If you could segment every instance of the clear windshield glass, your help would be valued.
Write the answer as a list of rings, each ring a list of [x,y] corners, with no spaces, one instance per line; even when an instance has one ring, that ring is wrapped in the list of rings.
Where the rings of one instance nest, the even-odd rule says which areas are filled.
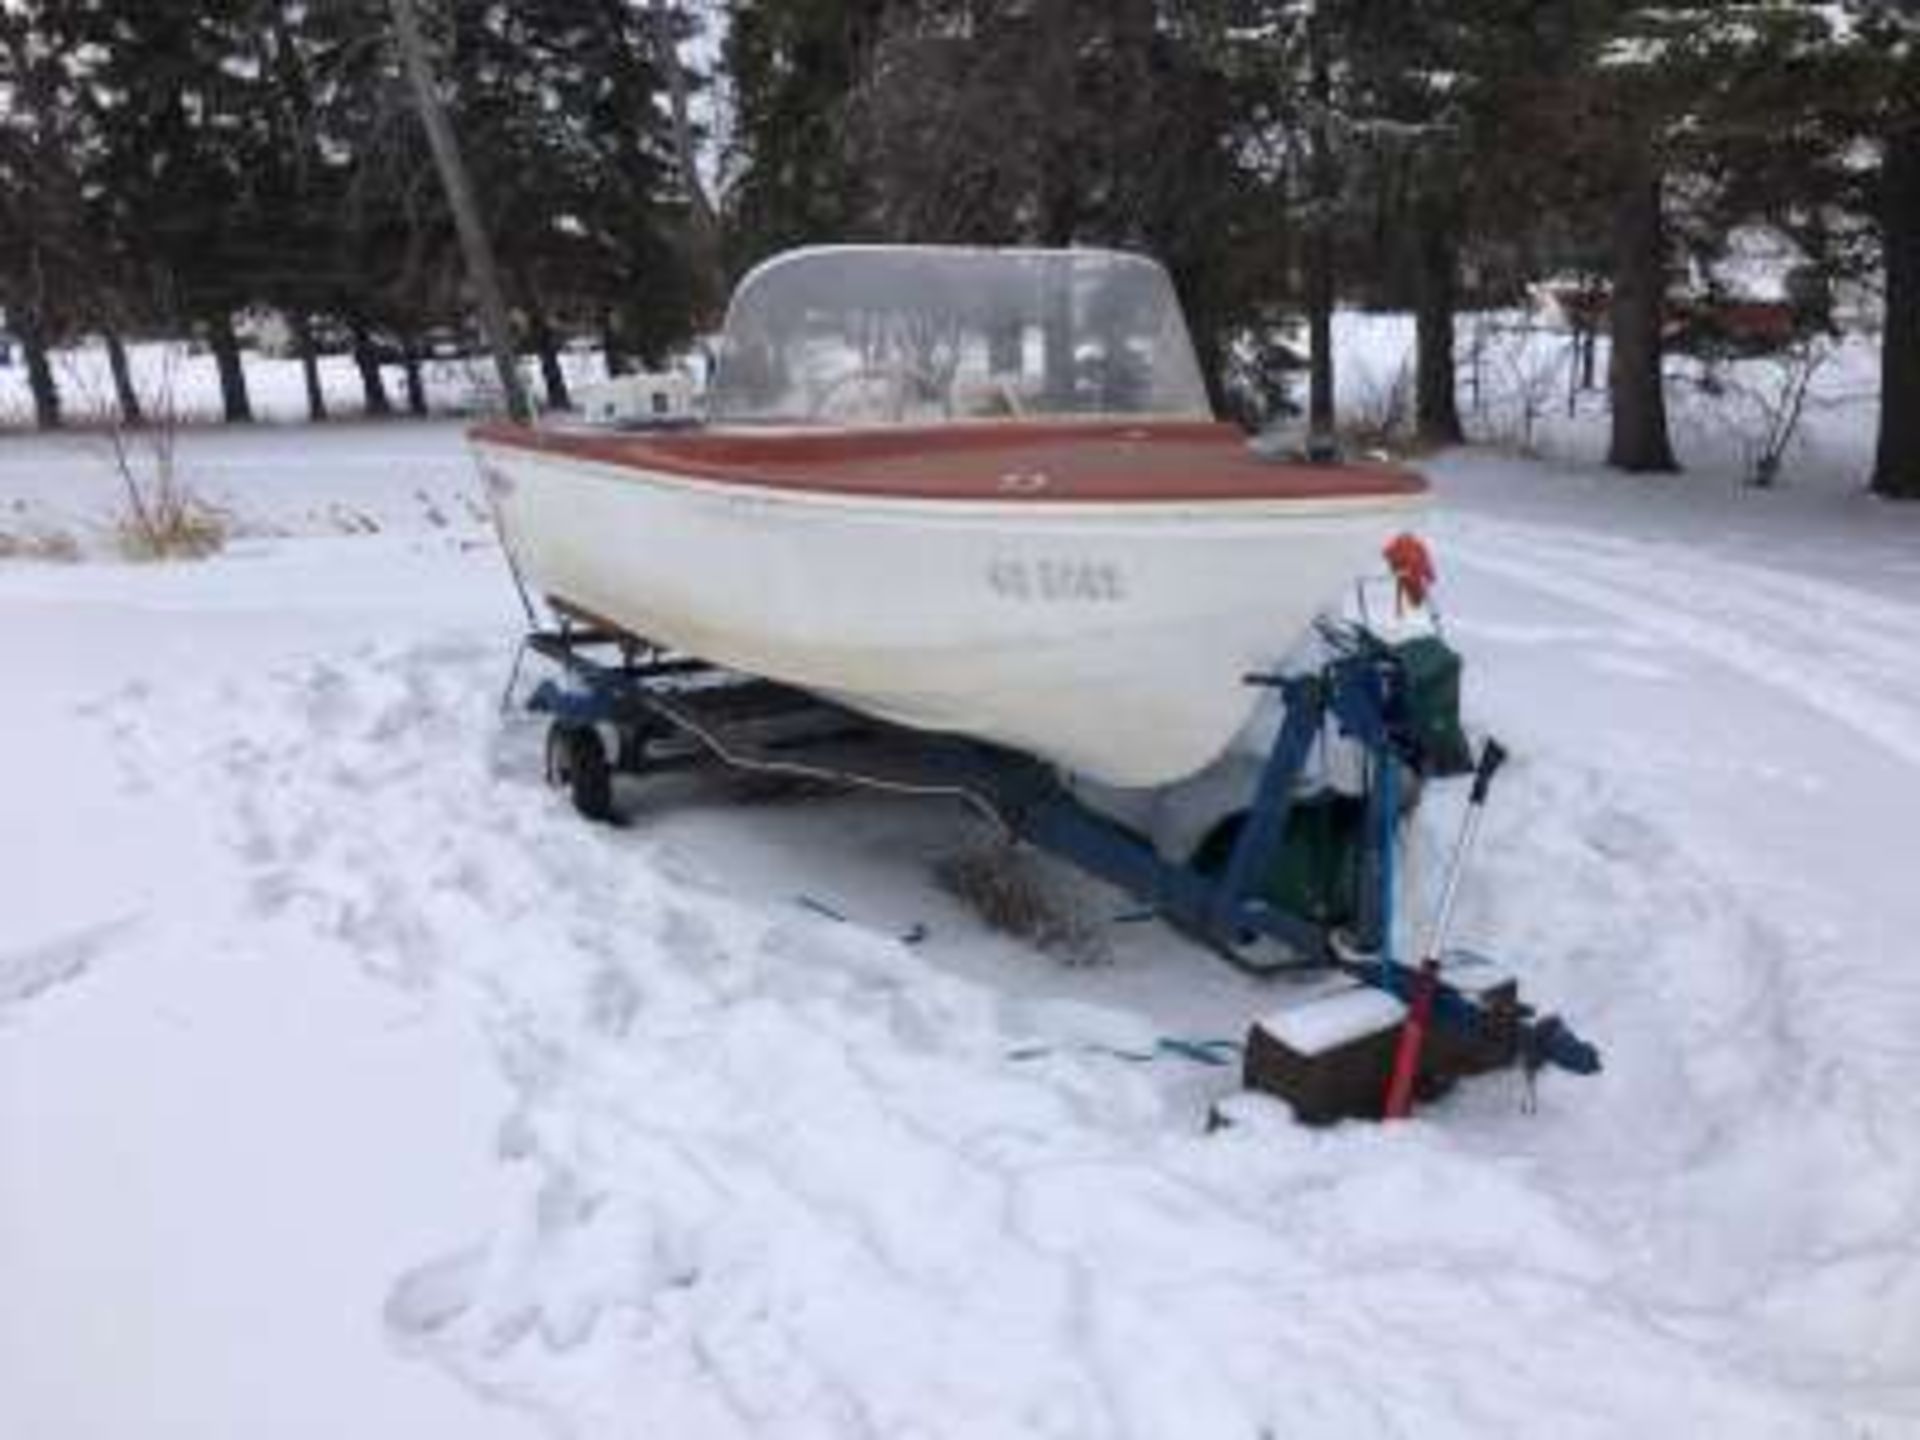
[[[1093,250],[1038,251],[874,246],[801,250],[768,261],[743,279],[729,308],[709,411],[714,422],[840,425],[926,424],[945,421],[1099,415],[1210,417],[1208,401],[1173,287],[1162,267],[1141,257]]]

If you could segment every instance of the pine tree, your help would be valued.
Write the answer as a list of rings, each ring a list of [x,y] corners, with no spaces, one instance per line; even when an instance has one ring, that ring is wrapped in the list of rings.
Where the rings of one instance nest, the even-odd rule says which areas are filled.
[[[1853,0],[1839,5],[1813,0],[1771,0],[1755,3],[1635,10],[1616,32],[1611,63],[1645,93],[1653,92],[1662,124],[1653,148],[1669,171],[1686,174],[1705,198],[1694,205],[1703,233],[1689,238],[1711,251],[1739,223],[1759,218],[1794,237],[1828,277],[1846,273],[1850,259],[1836,243],[1836,217],[1850,206],[1868,211],[1877,223],[1886,287],[1880,446],[1873,487],[1887,495],[1920,495],[1920,260],[1920,138],[1920,15],[1892,0]],[[1863,149],[1880,158],[1864,193],[1858,183]]]
[[[1872,489],[1888,499],[1920,500],[1920,15],[1889,0],[1864,0],[1855,16],[1857,28],[1846,37],[1858,62],[1847,69],[1865,73],[1860,92],[1869,97],[1869,129],[1879,141],[1878,201],[1879,241],[1884,264],[1885,294],[1879,431]]]
[[[1350,226],[1358,222],[1370,231],[1373,269],[1389,304],[1412,303],[1416,319],[1415,416],[1421,436],[1430,443],[1456,443],[1463,438],[1456,397],[1454,316],[1460,252],[1469,218],[1473,103],[1487,79],[1482,70],[1489,31],[1469,21],[1487,8],[1437,0],[1332,0],[1320,8],[1340,60],[1343,83],[1339,131],[1350,177],[1344,198]]]
[[[738,0],[724,45],[724,61],[733,93],[733,126],[727,163],[731,176],[727,202],[731,268],[740,269],[775,251],[800,244],[873,238],[871,198],[848,138],[848,118],[854,94],[868,76],[887,0]]]
[[[922,3],[890,5],[840,122],[849,167],[862,177],[859,229],[892,239],[984,243],[1097,243],[1150,250],[1168,265],[1186,301],[1196,340],[1206,359],[1215,359],[1238,281],[1229,253],[1243,234],[1247,204],[1231,148],[1231,100],[1226,77],[1202,44],[1205,31],[1179,23],[1179,8],[1129,0],[1124,4],[1065,3],[1049,6]]]
[[[654,100],[665,86],[654,66],[648,15],[635,5],[526,0],[510,7],[473,0],[445,3],[438,50],[447,100],[528,346],[538,357],[550,404],[568,403],[558,348],[564,333],[601,327],[610,308],[625,317],[615,328],[646,354],[683,337],[690,317],[688,267],[669,234],[667,218],[674,161],[670,121]],[[662,293],[682,303],[663,307]]]
[[[24,6],[0,9],[0,93],[8,98],[0,114],[0,307],[20,340],[37,424],[44,429],[58,428],[63,422],[62,398],[49,353],[68,319],[60,302],[73,277],[65,262],[73,253],[67,246],[81,230],[80,186],[72,153],[71,96],[65,88],[55,56],[36,28],[37,12]]]
[[[1576,6],[1581,64],[1550,111],[1558,122],[1548,132],[1567,148],[1573,174],[1604,200],[1612,288],[1609,384],[1612,418],[1608,464],[1631,472],[1678,469],[1668,432],[1663,369],[1669,314],[1669,279],[1686,241],[1673,200],[1677,182],[1684,182],[1696,212],[1711,213],[1731,174],[1754,157],[1757,137],[1793,136],[1792,117],[1806,109],[1805,69],[1830,38],[1831,7],[1798,0],[1728,3]]]
[[[137,236],[139,247],[158,273],[158,287],[177,318],[197,324],[215,357],[227,420],[250,420],[251,406],[241,362],[234,312],[258,297],[256,268],[273,244],[276,218],[258,181],[269,161],[269,136],[250,120],[261,112],[263,76],[252,44],[254,8],[248,0],[215,0],[189,7],[132,5],[113,0],[71,0],[48,11],[42,32],[73,59],[100,156],[95,178],[117,211],[119,232]]]

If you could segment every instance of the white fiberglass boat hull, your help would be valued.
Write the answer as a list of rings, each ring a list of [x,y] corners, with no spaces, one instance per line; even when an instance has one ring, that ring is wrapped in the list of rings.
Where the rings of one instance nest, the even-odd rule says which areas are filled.
[[[688,476],[487,441],[474,440],[506,544],[523,578],[544,595],[662,645],[737,670],[801,687],[889,721],[1001,743],[1111,786],[1146,787],[1178,782],[1214,762],[1249,718],[1260,694],[1243,677],[1274,667],[1355,577],[1378,569],[1380,548],[1419,513],[1420,494],[1054,503],[837,493]]]

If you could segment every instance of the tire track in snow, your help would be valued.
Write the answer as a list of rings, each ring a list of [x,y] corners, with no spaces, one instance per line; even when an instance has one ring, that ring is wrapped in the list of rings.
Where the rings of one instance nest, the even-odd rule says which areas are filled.
[[[1860,653],[1905,674],[1906,662],[1920,644],[1920,607],[1803,573],[1728,560],[1683,542],[1637,540],[1525,522],[1469,520],[1468,525],[1482,531],[1516,530],[1552,547],[1562,556],[1584,556],[1601,565],[1630,568],[1656,584],[1667,578],[1710,580],[1710,585],[1688,585],[1689,598],[1706,604],[1737,595],[1747,602],[1738,608],[1750,614],[1764,611],[1769,623],[1801,630],[1810,618],[1845,624],[1845,634]]]
[[[1617,899],[1580,906],[1581,924],[1617,951],[1652,912],[1676,922],[1645,937],[1648,958],[1618,997],[1597,989],[1576,1008],[1604,1035],[1611,1023],[1627,1032],[1609,1083],[1635,1087],[1641,1111],[1667,1113],[1660,1127],[1621,1130],[1611,1174],[1635,1177],[1605,1197],[1621,1235],[1642,1235],[1643,1294],[1738,1307],[1757,1318],[1749,1339],[1756,1363],[1793,1377],[1911,1377],[1912,1323],[1894,1324],[1891,1338],[1863,1341],[1870,1301],[1837,1308],[1833,1257],[1861,1244],[1881,1247],[1876,1286],[1884,1297],[1920,1294],[1920,1251],[1908,1241],[1920,1212],[1920,1165],[1888,1136],[1910,1134],[1920,1113],[1909,1082],[1911,1018],[1920,1012],[1920,988],[1878,917],[1849,914],[1875,892],[1812,876],[1764,879],[1741,863],[1704,870],[1683,854],[1636,855],[1651,834],[1682,842],[1688,830],[1657,825],[1661,800],[1636,791],[1635,775],[1581,779],[1582,761],[1567,756],[1554,785],[1576,809],[1613,795],[1624,815],[1655,818],[1657,828],[1614,845],[1602,826],[1584,825],[1619,882]],[[1648,544],[1471,517],[1453,522],[1461,564],[1591,611],[1598,619],[1709,659],[1845,728],[1903,766],[1920,765],[1920,610],[1821,580],[1703,557],[1685,546]],[[1557,916],[1530,916],[1531,902],[1592,863],[1567,855],[1543,864],[1519,848],[1509,888],[1530,898],[1507,919],[1551,948]],[[1764,1229],[1744,1236],[1696,1205],[1698,1184],[1715,1194],[1767,1193],[1752,1213]],[[1553,828],[1506,817],[1535,846]],[[1756,1181],[1758,1175],[1799,1177],[1796,1184]],[[1896,795],[1909,770],[1886,773]],[[1844,1187],[1812,1178],[1844,1175]],[[1733,1104],[1749,1118],[1729,1122]]]
[[[1460,561],[1470,567],[1613,617],[1653,636],[1708,657],[1866,737],[1911,768],[1920,769],[1920,612],[1821,581],[1786,576],[1672,547],[1672,552],[1621,542],[1617,550],[1549,527],[1455,517],[1449,523]]]

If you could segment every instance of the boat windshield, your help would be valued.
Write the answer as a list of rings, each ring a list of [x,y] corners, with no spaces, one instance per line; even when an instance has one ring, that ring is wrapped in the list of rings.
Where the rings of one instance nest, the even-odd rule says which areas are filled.
[[[1099,250],[1005,250],[935,247],[854,246],[796,250],[761,265],[740,282],[728,312],[709,409],[715,423],[876,425],[1108,415],[1211,418],[1208,400],[1172,284],[1161,266],[1142,257]]]

